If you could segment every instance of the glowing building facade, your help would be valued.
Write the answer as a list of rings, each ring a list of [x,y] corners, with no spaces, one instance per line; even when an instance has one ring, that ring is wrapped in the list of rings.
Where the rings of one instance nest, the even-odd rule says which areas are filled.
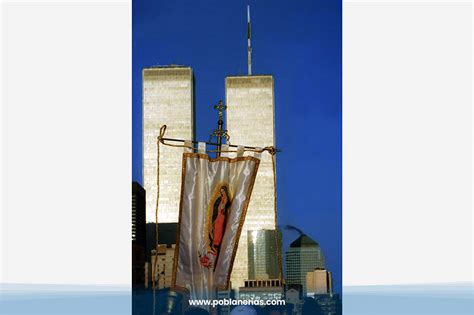
[[[277,230],[263,230],[251,231],[249,230],[247,235],[248,247],[248,280],[260,280],[277,279],[280,277],[279,268],[280,268],[278,258],[276,254],[277,252],[281,251],[281,233]]]
[[[188,67],[169,66],[167,67],[155,67],[143,69],[143,78],[142,103],[143,115],[142,119],[143,125],[143,181],[146,192],[146,212],[147,222],[155,222],[155,216],[157,185],[157,138],[159,134],[160,126],[167,124],[166,136],[172,138],[194,140],[194,84],[192,68]],[[181,172],[182,150],[165,146],[160,146],[160,193],[158,222],[178,222],[179,204],[181,184]]]
[[[275,145],[274,108],[274,84],[273,77],[269,75],[259,75],[257,76],[237,76],[227,77],[225,82],[226,90],[226,127],[229,133],[231,143],[252,146],[262,147]],[[248,276],[248,230],[275,230],[276,226],[274,203],[274,191],[273,172],[271,156],[267,153],[263,153],[254,186],[244,225],[241,234],[231,277],[233,288],[244,287],[244,281]]]
[[[332,273],[324,269],[316,269],[312,271],[306,273],[306,284],[307,296],[311,296],[323,294],[333,294],[332,285]]]

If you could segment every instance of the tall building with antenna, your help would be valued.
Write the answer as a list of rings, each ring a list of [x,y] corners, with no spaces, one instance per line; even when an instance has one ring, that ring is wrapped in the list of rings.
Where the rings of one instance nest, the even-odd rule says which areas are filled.
[[[251,31],[250,12],[250,6],[248,3],[247,8],[247,26],[248,26],[247,30],[247,34],[248,52],[248,74],[249,76],[252,75],[252,56],[251,37]]]
[[[230,142],[236,144],[243,144],[253,146],[275,146],[274,99],[274,81],[272,75],[252,75],[251,52],[251,39],[250,10],[248,5],[247,9],[248,27],[248,75],[242,76],[228,76],[225,80],[227,110],[226,115],[226,126],[230,136]],[[252,195],[247,212],[245,222],[241,234],[231,277],[232,286],[236,288],[244,286],[244,281],[248,276],[248,231],[269,230],[276,230],[276,214],[274,204],[274,189],[272,160],[269,154],[264,153],[262,156]]]

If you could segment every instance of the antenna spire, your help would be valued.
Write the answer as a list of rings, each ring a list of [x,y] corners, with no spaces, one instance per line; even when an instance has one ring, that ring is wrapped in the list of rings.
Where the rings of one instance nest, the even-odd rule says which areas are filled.
[[[251,31],[250,12],[250,6],[248,2],[247,9],[248,28],[247,36],[248,42],[248,74],[249,76],[252,75],[252,56],[251,37]]]

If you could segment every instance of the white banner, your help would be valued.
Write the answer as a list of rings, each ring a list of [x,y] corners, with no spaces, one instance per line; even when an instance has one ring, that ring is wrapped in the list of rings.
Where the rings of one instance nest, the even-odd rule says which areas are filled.
[[[231,158],[225,156],[212,160],[207,154],[199,153],[184,153],[183,157],[181,197],[179,219],[179,229],[173,274],[173,287],[184,288],[189,291],[191,299],[212,299],[217,289],[227,289],[241,231],[244,221],[260,160],[260,153],[253,156],[241,156],[242,150],[238,150],[239,156]]]

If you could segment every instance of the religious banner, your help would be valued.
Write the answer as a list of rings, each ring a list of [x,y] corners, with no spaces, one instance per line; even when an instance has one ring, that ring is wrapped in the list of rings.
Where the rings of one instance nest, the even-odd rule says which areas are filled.
[[[229,156],[223,153],[221,157],[214,159],[205,154],[205,144],[199,143],[199,153],[183,153],[181,197],[179,215],[179,228],[173,273],[173,287],[189,290],[190,299],[212,299],[217,289],[228,289],[231,272],[241,231],[245,218],[260,160],[260,153],[255,153],[251,156],[243,156],[243,148],[239,148],[234,156]]]

